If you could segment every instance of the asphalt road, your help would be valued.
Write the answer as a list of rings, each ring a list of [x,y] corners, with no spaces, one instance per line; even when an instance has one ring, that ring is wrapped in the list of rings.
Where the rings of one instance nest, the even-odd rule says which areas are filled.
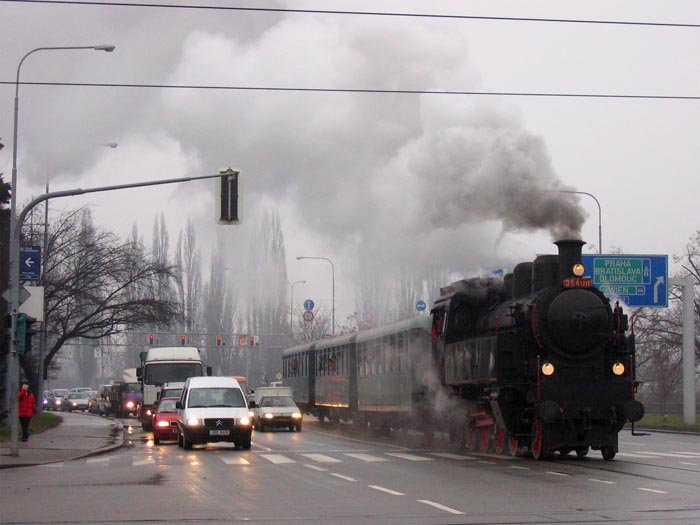
[[[236,450],[225,444],[202,446],[186,452],[173,443],[154,446],[148,434],[135,427],[131,446],[110,454],[50,465],[5,470],[0,481],[0,523],[216,523],[423,524],[488,523],[700,523],[700,437],[665,433],[635,438],[625,431],[621,436],[621,452],[614,461],[604,462],[597,451],[582,460],[575,457],[539,462],[530,459],[461,452],[440,443],[431,449],[421,448],[416,436],[388,439],[358,436],[308,420],[300,434],[280,431],[254,433],[251,451]]]

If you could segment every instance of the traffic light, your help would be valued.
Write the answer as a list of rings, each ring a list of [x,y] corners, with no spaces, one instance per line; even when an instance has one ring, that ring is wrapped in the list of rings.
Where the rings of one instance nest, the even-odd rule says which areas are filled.
[[[152,346],[153,346],[155,340],[155,336],[152,334],[150,334],[149,337],[149,345]]]
[[[15,351],[19,354],[23,354],[25,350],[26,335],[27,321],[27,315],[23,313],[18,313],[16,317],[15,334]]]
[[[221,335],[217,335],[216,338],[216,346],[223,346],[223,338]]]
[[[181,338],[181,346],[186,346],[187,342],[187,337],[186,335],[182,335]]]
[[[239,203],[239,194],[240,172],[231,168],[219,172],[221,176],[217,181],[217,190],[218,196],[216,210],[216,219],[219,224],[240,224],[241,220],[241,211]]]

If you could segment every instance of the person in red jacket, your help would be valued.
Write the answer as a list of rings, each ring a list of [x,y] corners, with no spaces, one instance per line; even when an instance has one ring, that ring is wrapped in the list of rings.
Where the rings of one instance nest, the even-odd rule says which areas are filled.
[[[36,414],[36,400],[34,395],[29,389],[29,385],[25,381],[22,385],[18,395],[19,405],[19,415],[22,431],[22,441],[27,443],[29,435],[29,426],[31,418]]]

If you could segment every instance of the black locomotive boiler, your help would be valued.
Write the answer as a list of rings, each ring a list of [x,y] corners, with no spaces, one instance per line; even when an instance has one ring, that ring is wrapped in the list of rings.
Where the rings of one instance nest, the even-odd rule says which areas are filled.
[[[618,450],[618,433],[627,421],[636,422],[644,415],[643,405],[636,400],[634,338],[627,335],[628,320],[618,302],[614,305],[593,286],[587,270],[581,263],[582,240],[556,241],[560,254],[540,256],[532,263],[521,263],[501,281],[494,279],[473,279],[457,282],[441,290],[442,295],[433,308],[432,352],[440,381],[452,394],[456,401],[448,416],[452,433],[462,438],[468,448],[486,450],[493,444],[498,453],[529,450],[537,460],[557,451],[563,455],[574,451],[581,457],[591,449],[600,450],[604,459],[611,460]]]

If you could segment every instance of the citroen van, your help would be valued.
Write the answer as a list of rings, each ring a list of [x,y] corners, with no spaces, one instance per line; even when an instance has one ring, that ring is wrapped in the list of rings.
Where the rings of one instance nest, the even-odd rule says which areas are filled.
[[[177,412],[178,445],[186,449],[191,449],[194,444],[213,442],[231,442],[243,449],[250,449],[252,427],[244,393],[238,381],[230,377],[211,377],[202,376],[188,378],[185,382],[180,399],[176,404]]]

